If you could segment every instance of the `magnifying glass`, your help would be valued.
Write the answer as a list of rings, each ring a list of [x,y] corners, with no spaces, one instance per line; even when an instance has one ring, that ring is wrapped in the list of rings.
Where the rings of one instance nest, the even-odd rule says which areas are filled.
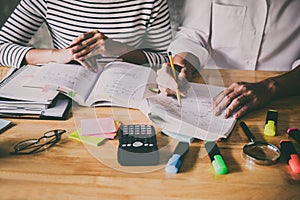
[[[248,144],[244,145],[243,149],[243,153],[246,158],[252,160],[254,163],[262,165],[270,165],[276,163],[281,154],[280,149],[276,146],[272,144],[266,142],[258,141],[254,141],[256,140],[249,129],[243,120],[240,124],[241,127],[250,141]]]

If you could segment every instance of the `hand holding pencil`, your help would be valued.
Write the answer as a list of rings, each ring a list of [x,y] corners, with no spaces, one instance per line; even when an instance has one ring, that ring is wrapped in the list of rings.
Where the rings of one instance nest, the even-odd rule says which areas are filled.
[[[161,66],[163,67],[157,71],[157,82],[159,86],[160,91],[165,93],[168,96],[176,96],[178,101],[179,106],[181,106],[181,97],[186,97],[187,91],[189,87],[188,81],[186,79],[186,69],[181,67],[174,64],[173,59],[171,53],[169,53],[169,57],[170,63],[165,63]],[[178,72],[177,70],[176,72],[175,68],[179,68]]]
[[[177,80],[176,71],[175,73],[175,68],[173,60],[172,53],[170,52],[168,52],[169,59],[173,75],[174,78],[176,82],[178,82]],[[176,89],[176,95],[178,102],[179,106],[181,107],[182,105],[180,93],[178,86]]]

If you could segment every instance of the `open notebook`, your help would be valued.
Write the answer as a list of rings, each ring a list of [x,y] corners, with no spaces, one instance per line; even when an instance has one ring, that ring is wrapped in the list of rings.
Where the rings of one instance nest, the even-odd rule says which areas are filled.
[[[231,132],[237,119],[231,118],[225,119],[223,115],[217,116],[213,115],[210,109],[210,106],[213,98],[225,88],[223,87],[202,84],[190,83],[191,87],[188,91],[188,95],[186,98],[182,98],[182,107],[180,108],[176,99],[172,97],[168,97],[163,94],[156,95],[145,99],[140,108],[144,114],[145,114],[158,126],[164,130],[170,132],[185,135],[204,140],[209,140],[213,141],[222,138],[226,138]]]
[[[70,97],[81,106],[117,106],[133,108],[138,108],[142,100],[146,97],[152,94],[147,88],[152,85],[156,85],[156,74],[154,70],[150,68],[124,62],[111,62],[103,68],[99,67],[98,72],[96,73],[86,70],[82,66],[73,64],[59,64],[55,63],[47,64],[39,68],[39,71],[36,72],[32,80],[26,83],[25,86],[31,88],[40,88],[45,91],[52,90],[58,91]]]

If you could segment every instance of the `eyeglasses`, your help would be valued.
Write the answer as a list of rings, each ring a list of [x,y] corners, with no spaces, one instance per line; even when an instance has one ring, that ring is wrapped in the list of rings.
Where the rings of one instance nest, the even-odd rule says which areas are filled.
[[[11,154],[31,154],[40,152],[50,148],[58,142],[60,141],[61,137],[62,134],[66,132],[66,130],[59,129],[53,130],[52,130],[45,133],[43,134],[45,135],[37,139],[31,139],[22,141],[18,143],[14,146],[14,152],[11,152]]]

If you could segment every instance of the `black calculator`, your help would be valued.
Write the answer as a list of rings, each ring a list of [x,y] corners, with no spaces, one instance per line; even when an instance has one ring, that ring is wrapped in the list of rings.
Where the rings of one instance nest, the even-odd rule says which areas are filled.
[[[154,165],[158,164],[159,160],[159,154],[157,144],[155,128],[151,125],[141,124],[131,124],[129,125],[122,125],[118,132],[119,143],[118,150],[118,161],[121,165],[128,166],[143,166]]]

